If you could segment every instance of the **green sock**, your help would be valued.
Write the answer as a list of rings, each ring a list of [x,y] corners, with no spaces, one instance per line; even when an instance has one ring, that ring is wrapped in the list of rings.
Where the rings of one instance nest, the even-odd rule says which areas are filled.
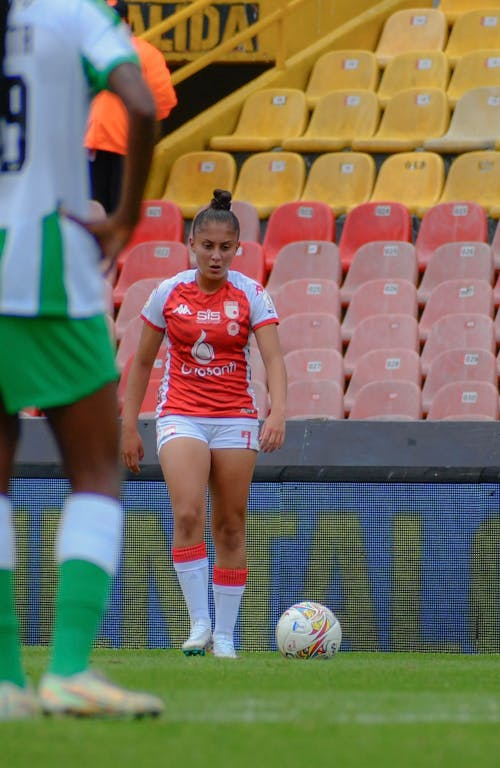
[[[56,614],[50,668],[50,672],[59,675],[68,676],[84,671],[88,666],[94,640],[98,631],[107,601],[112,577],[101,568],[87,561],[79,560],[69,560],[62,563],[59,570],[59,585],[56,603]]]
[[[0,570],[0,681],[8,681],[24,687],[25,683],[25,678],[22,667],[18,622],[15,609],[14,594],[14,573],[10,570]]]

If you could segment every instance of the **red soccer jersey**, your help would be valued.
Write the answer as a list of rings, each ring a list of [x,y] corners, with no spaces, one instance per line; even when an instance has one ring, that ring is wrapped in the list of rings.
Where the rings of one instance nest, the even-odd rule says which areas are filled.
[[[259,283],[236,271],[229,271],[226,283],[215,294],[207,294],[200,290],[195,279],[196,271],[192,268],[162,282],[153,292],[143,308],[141,316],[151,327],[164,332],[168,350],[157,415],[162,416],[170,413],[206,417],[257,417],[255,398],[250,382],[249,347],[251,332],[262,325],[279,322],[271,297]]]

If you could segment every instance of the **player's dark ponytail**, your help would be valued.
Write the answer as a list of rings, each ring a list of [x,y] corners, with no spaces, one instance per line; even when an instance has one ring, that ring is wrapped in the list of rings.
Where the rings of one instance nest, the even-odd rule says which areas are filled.
[[[221,223],[227,223],[235,229],[237,239],[239,239],[240,226],[237,218],[231,209],[231,193],[227,190],[215,189],[213,193],[213,197],[208,207],[203,209],[195,216],[192,227],[192,233],[194,237],[197,230],[203,227],[206,222],[213,221]]]

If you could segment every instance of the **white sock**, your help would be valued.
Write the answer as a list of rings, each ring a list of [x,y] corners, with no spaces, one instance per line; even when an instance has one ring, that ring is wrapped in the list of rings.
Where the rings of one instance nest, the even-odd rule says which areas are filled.
[[[201,623],[207,627],[211,626],[208,603],[208,560],[206,553],[205,544],[196,547],[174,548],[173,553],[174,567],[187,607],[192,628],[195,623]],[[191,555],[194,559],[188,559]]]
[[[215,624],[214,635],[224,635],[232,639],[234,635],[234,631],[243,595],[245,590],[247,574],[247,569],[226,569],[214,567],[213,580],[212,588],[214,597],[215,609]]]
[[[10,501],[6,496],[0,494],[0,569],[5,570],[14,570],[15,564],[15,537],[13,519]]]

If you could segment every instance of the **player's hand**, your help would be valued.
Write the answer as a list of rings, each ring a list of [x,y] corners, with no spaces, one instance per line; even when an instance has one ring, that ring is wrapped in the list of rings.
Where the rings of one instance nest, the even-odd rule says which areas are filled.
[[[114,214],[105,218],[87,221],[62,209],[60,209],[60,214],[77,224],[87,231],[96,241],[100,249],[102,258],[101,270],[103,275],[107,275],[115,265],[119,255],[129,241],[133,231],[134,227],[131,225],[122,221]]]
[[[284,416],[277,416],[270,413],[263,423],[261,428],[259,437],[260,449],[264,452],[270,452],[279,449],[283,446],[285,438],[286,424]]]
[[[139,463],[144,457],[144,448],[142,440],[136,428],[122,427],[121,444],[121,460],[125,467],[136,474],[140,473]]]

